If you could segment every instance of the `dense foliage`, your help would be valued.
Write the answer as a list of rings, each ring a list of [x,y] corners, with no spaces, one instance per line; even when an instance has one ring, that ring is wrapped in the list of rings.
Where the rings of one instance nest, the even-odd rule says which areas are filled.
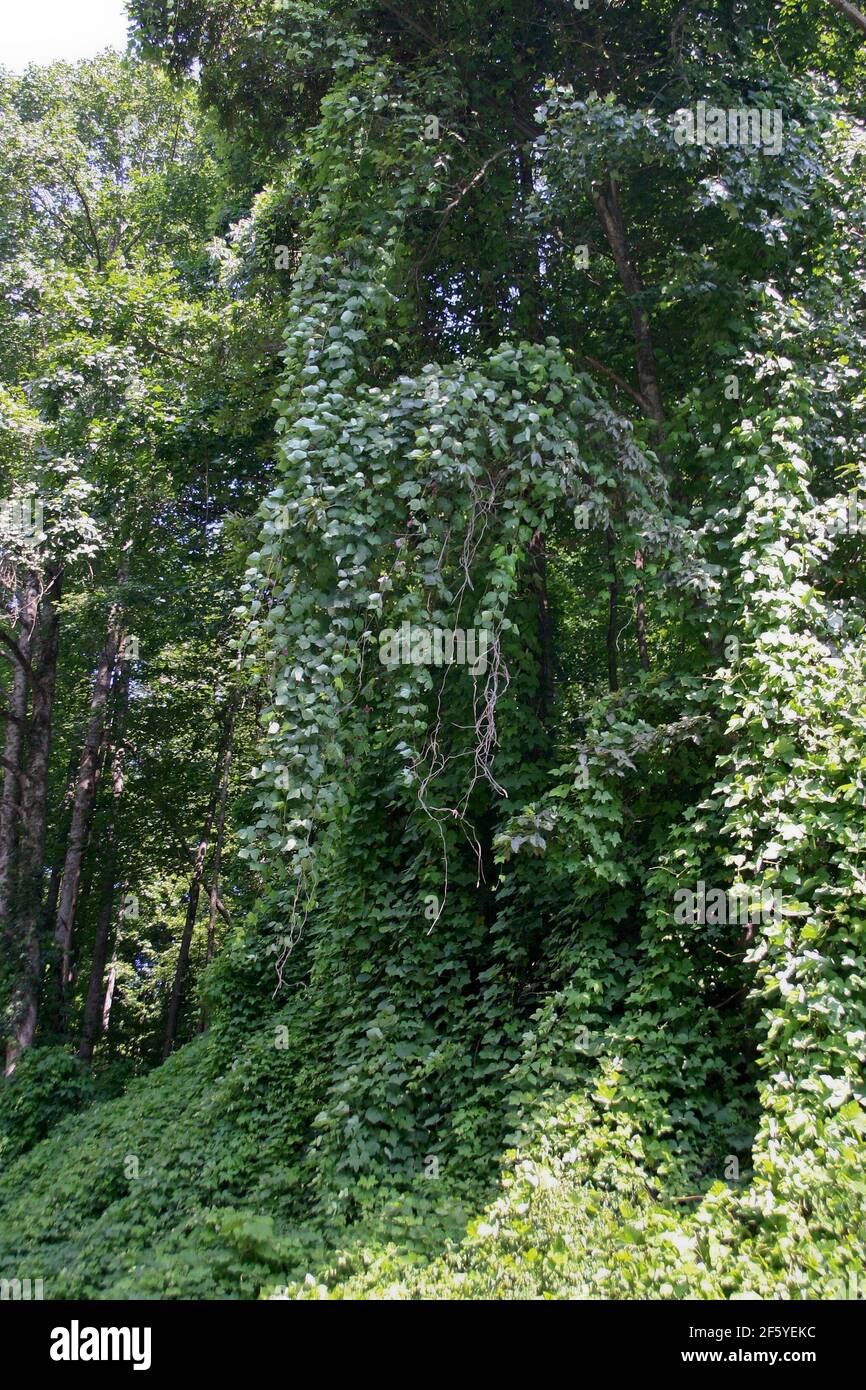
[[[10,497],[45,497],[44,535],[1,535],[9,715],[4,771],[25,828],[12,834],[3,978],[11,1073],[0,1091],[0,1271],[44,1279],[49,1297],[532,1298],[854,1298],[866,1274],[864,1139],[866,1124],[866,757],[863,157],[862,38],[834,8],[750,0],[363,4],[333,0],[131,0],[134,57],[4,78],[0,457]],[[37,914],[29,857],[51,613],[60,630]],[[688,143],[677,112],[754,110],[761,139]],[[102,995],[109,925],[116,952],[97,1039],[91,1002]]]

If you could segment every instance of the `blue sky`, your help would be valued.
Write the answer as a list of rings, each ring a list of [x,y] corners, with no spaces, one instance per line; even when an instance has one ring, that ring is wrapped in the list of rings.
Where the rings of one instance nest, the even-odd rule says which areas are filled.
[[[92,56],[108,46],[126,49],[126,10],[124,0],[0,0],[0,65],[18,72],[29,63],[45,64],[60,59],[72,61]]]

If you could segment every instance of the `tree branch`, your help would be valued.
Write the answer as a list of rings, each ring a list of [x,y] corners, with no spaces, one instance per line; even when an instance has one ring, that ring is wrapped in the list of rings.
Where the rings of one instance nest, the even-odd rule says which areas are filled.
[[[645,398],[614,371],[592,356],[584,355],[582,360],[612,380],[619,388],[629,394],[639,406],[645,415],[651,414],[649,405]]]
[[[0,766],[10,772],[20,781],[29,784],[32,780],[28,774],[16,766],[4,756],[0,755]]]
[[[0,630],[0,642],[5,646],[12,657],[23,668],[32,684],[33,678],[33,671],[30,662],[23,656],[17,643],[6,633]]]
[[[830,3],[846,17],[850,23],[865,33],[866,33],[866,16],[847,0],[830,0]]]
[[[70,181],[81,203],[92,240],[98,271],[102,271],[104,267],[103,258],[98,238],[87,199],[73,172],[60,165],[61,171]]]

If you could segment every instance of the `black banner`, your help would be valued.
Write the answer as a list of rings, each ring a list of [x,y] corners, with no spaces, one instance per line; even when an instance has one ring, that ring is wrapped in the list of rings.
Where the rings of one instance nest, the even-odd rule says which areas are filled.
[[[111,1302],[75,1303],[22,1301],[0,1303],[0,1322],[6,1346],[15,1346],[26,1369],[36,1369],[61,1383],[71,1376],[91,1378],[101,1371],[164,1375],[187,1372],[264,1373],[267,1366],[294,1378],[311,1355],[308,1333],[346,1315],[337,1310],[321,1325],[307,1302]],[[557,1352],[588,1372],[666,1374],[675,1369],[700,1376],[705,1367],[760,1368],[770,1376],[795,1366],[825,1375],[849,1363],[852,1343],[862,1328],[862,1310],[858,1302],[742,1302],[571,1303],[532,1324],[554,1340],[544,1345],[544,1362]],[[424,1347],[423,1366],[427,1376],[454,1373],[454,1361],[494,1364],[502,1338],[492,1343],[476,1320],[471,1337],[461,1331],[459,1345],[442,1334],[442,1307],[435,1308],[437,1337]],[[364,1340],[345,1343],[346,1374],[358,1374],[371,1327],[365,1319]],[[320,1346],[321,1374],[341,1375],[341,1345],[330,1342]],[[398,1336],[418,1315],[404,1306],[392,1307],[386,1326]],[[557,1332],[567,1339],[556,1345]]]

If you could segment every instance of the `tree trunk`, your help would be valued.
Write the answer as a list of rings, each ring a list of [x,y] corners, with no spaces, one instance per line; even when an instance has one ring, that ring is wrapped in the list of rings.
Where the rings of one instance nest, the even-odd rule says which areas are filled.
[[[639,577],[639,581],[636,590],[635,609],[637,638],[640,666],[645,671],[649,671],[650,667],[646,633],[646,617],[645,594],[643,582],[640,578],[643,572],[645,564],[645,557],[643,549],[639,547],[635,550],[634,560],[635,568]]]
[[[111,1012],[115,990],[117,973],[117,959],[120,941],[120,926],[118,926],[115,941],[101,1013],[101,1027],[103,1038],[107,1037],[110,1021]]]
[[[538,674],[538,695],[537,706],[539,722],[546,733],[550,734],[555,692],[553,649],[547,581],[547,555],[545,538],[539,532],[532,542],[534,576],[538,613],[539,655]]]
[[[664,428],[664,413],[649,319],[638,300],[645,288],[642,279],[634,264],[627,239],[619,200],[617,180],[610,176],[605,186],[595,186],[592,191],[593,201],[612,254],[622,284],[627,294],[635,344],[641,403],[646,416],[654,421],[660,435]],[[646,632],[646,611],[643,582],[640,578],[645,566],[644,550],[639,547],[635,552],[634,560],[639,580],[636,589],[636,623],[640,667],[647,672],[650,668]]]
[[[217,825],[209,904],[209,917],[206,960],[208,965],[214,958],[215,926],[219,900],[219,887],[228,795],[228,789],[233,750],[234,721],[232,717],[229,723]]]
[[[12,1074],[21,1053],[33,1043],[37,1023],[41,968],[40,929],[48,791],[48,773],[52,728],[52,713],[56,678],[59,626],[57,607],[60,579],[51,576],[42,601],[37,638],[38,654],[33,679],[33,700],[28,742],[27,777],[23,790],[18,885],[16,897],[16,935],[19,945],[19,973],[13,992],[10,1011],[11,1027],[6,1053],[6,1075]]]
[[[163,1061],[169,1056],[175,1046],[182,993],[187,973],[190,951],[207,851],[210,840],[220,787],[222,768],[225,750],[229,747],[233,732],[236,697],[232,697],[227,706],[220,745],[204,822],[195,857],[192,878],[190,884],[185,921],[167,1015],[163,1047]]]
[[[866,16],[847,0],[830,0],[830,3],[846,17],[852,25],[866,33]]]
[[[43,921],[43,929],[46,941],[53,937],[59,892],[66,847],[70,829],[78,759],[75,751],[84,735],[84,726],[79,726],[75,731],[73,737],[73,751],[69,760],[66,781],[66,789],[61,808],[57,852],[52,868]]]
[[[118,820],[124,785],[124,730],[129,698],[129,668],[123,667],[119,676],[115,696],[114,723],[112,739],[114,751],[112,766],[112,790],[108,824],[104,840],[104,862],[102,900],[96,926],[88,991],[84,1011],[79,1056],[86,1061],[91,1062],[100,1019],[103,996],[103,981],[110,933],[114,914],[118,841]]]
[[[35,574],[29,574],[25,583],[20,616],[20,634],[15,644],[18,656],[11,654],[13,682],[9,700],[3,758],[4,776],[2,794],[0,798],[0,931],[6,928],[15,884],[15,869],[21,797],[21,765],[30,682],[25,662],[29,664],[34,623],[38,608],[38,582]]]
[[[643,407],[646,415],[661,426],[665,423],[649,318],[638,301],[645,288],[642,280],[633,262],[626,235],[619,199],[617,181],[610,176],[605,186],[593,185],[592,199],[611,251],[622,284],[628,298],[629,308],[636,348],[638,378]]]
[[[106,702],[120,647],[120,610],[116,603],[111,609],[106,642],[100,657],[91,698],[89,719],[78,772],[55,925],[55,941],[60,999],[65,999],[71,979],[71,958],[72,938],[81,877],[81,869],[96,792],[98,767],[104,732]]]
[[[618,587],[613,530],[608,526],[606,536],[608,562],[611,569],[611,576],[609,590],[608,617],[606,642],[609,688],[612,693],[618,690],[617,655]]]
[[[215,933],[216,919],[219,908],[219,887],[222,855],[224,839],[229,780],[233,754],[234,724],[234,716],[232,711],[227,731],[225,759],[220,797],[209,900],[209,915],[207,937],[206,964],[210,964],[215,954]],[[207,1026],[207,1013],[202,1009],[200,1031]]]
[[[74,997],[77,978],[77,954],[76,941],[87,917],[91,894],[101,866],[101,846],[92,845],[92,830],[99,803],[99,796],[109,751],[104,738],[95,773],[93,803],[85,826],[84,846],[69,956],[69,970],[63,994],[61,991],[61,976],[59,967],[54,972],[54,1002],[56,1009],[56,1025],[59,1033],[65,1037],[69,1031],[69,1010]],[[58,904],[54,902],[54,921],[56,930],[56,909]],[[46,934],[46,941],[52,939]],[[46,905],[45,920],[48,914]]]

